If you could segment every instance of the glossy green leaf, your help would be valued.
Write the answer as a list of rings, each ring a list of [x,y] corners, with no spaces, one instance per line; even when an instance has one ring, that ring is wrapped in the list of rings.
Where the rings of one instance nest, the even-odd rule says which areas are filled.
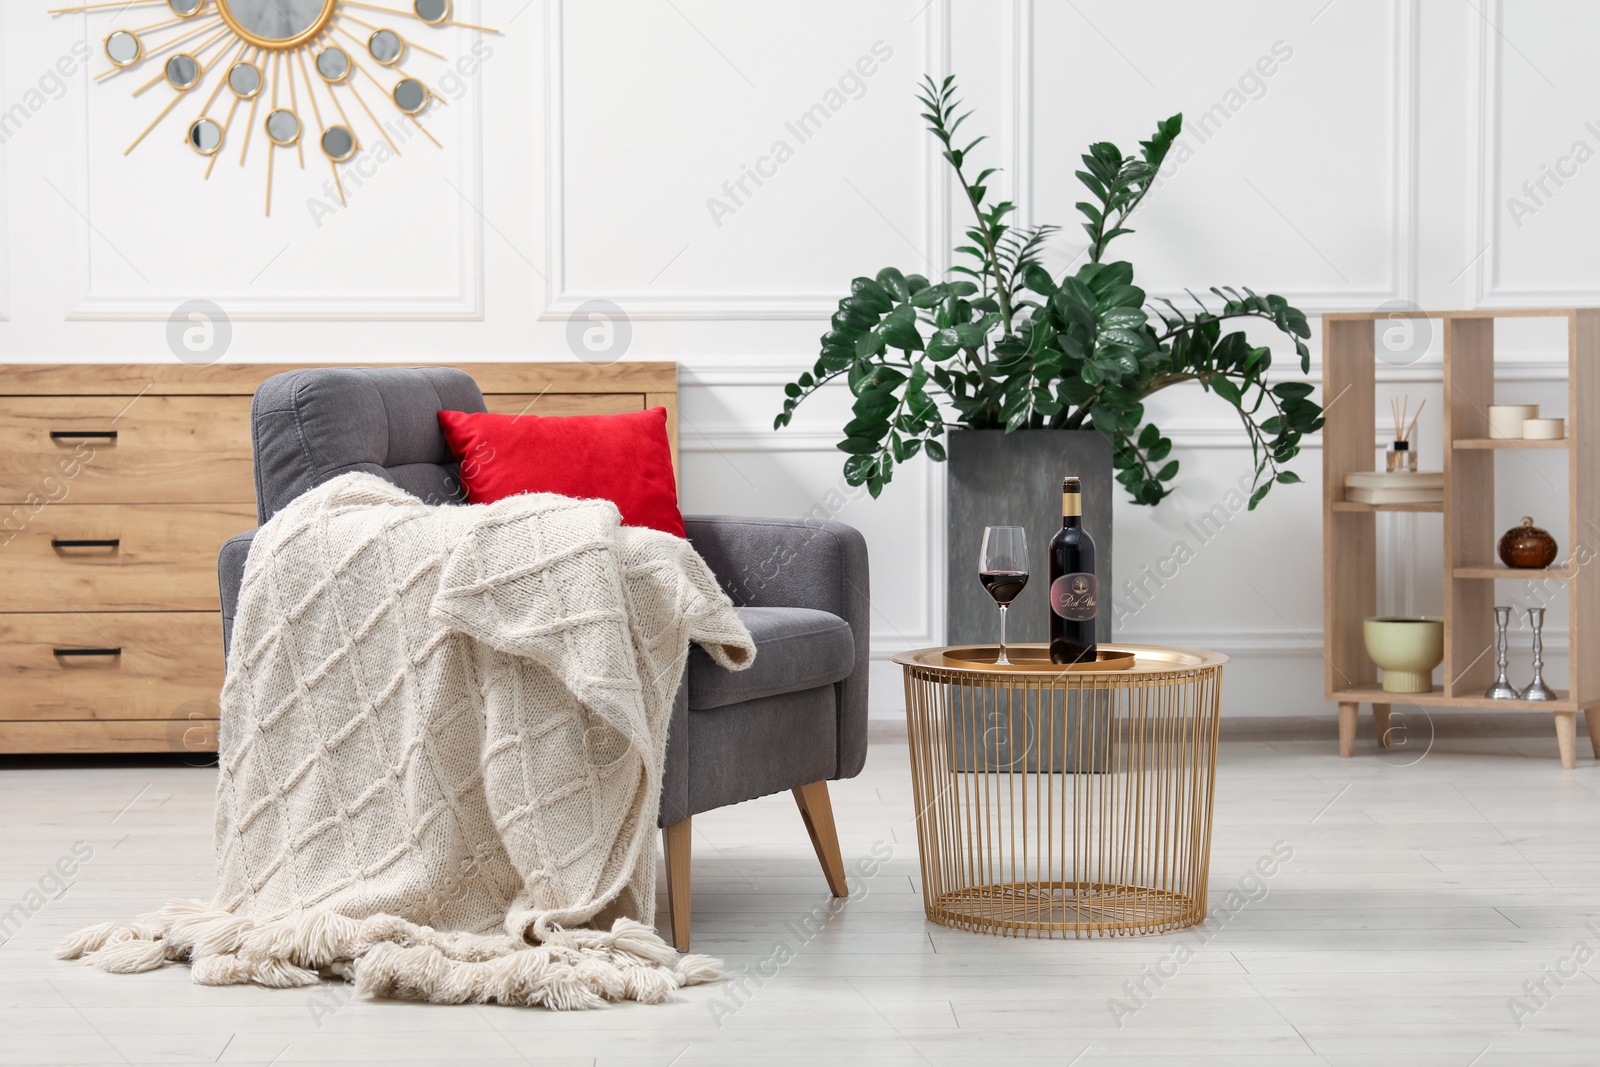
[[[896,301],[905,301],[911,294],[906,277],[897,269],[893,267],[886,267],[878,273],[876,280]]]
[[[1209,380],[1209,384],[1218,396],[1237,406],[1243,405],[1242,395],[1237,385],[1229,379],[1221,375],[1212,375]]]
[[[982,324],[967,323],[954,326],[954,333],[961,347],[975,349],[983,347],[988,337],[988,332]]]
[[[896,460],[903,463],[916,455],[920,450],[923,443],[921,439],[911,438],[912,439],[896,440],[894,447],[894,453]]]
[[[887,313],[895,305],[895,301],[884,287],[874,280],[866,277],[857,277],[851,282],[852,300],[860,303],[868,309],[879,314]]]
[[[924,346],[921,336],[913,320],[908,318],[896,318],[892,316],[881,324],[880,333],[887,345],[906,351],[921,351]]]

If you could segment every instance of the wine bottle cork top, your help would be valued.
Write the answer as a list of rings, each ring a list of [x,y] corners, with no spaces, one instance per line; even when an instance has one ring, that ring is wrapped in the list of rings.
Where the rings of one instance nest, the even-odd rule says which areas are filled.
[[[1081,486],[1080,479],[1076,477],[1065,477],[1063,481],[1063,492],[1076,493],[1081,492]]]

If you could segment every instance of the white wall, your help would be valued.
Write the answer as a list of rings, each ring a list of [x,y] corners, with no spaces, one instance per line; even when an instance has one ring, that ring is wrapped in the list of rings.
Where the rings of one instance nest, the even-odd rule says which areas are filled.
[[[81,70],[58,85],[48,72],[86,36],[97,51],[107,15],[47,17],[45,0],[0,5],[0,108],[12,109],[0,151],[0,357],[7,361],[165,361],[168,316],[191,298],[215,300],[233,320],[227,360],[502,360],[572,358],[568,318],[587,299],[613,300],[630,318],[628,357],[680,363],[685,510],[797,514],[841,488],[838,397],[809,403],[784,433],[770,431],[784,382],[811,363],[827,316],[852,277],[890,264],[934,273],[949,264],[948,188],[917,117],[912,87],[924,72],[956,72],[1024,220],[1063,223],[1057,267],[1077,253],[1075,158],[1092,139],[1131,145],[1176,110],[1190,118],[1183,149],[1122,247],[1153,294],[1220,283],[1279,291],[1311,313],[1414,301],[1430,308],[1600,303],[1600,260],[1581,252],[1600,219],[1600,108],[1586,47],[1600,29],[1595,5],[1514,0],[1238,0],[1200,5],[1174,0],[819,0],[800,6],[701,0],[457,0],[461,18],[502,27],[471,74],[442,87],[455,102],[428,120],[444,149],[415,137],[332,213],[317,158],[305,174],[277,163],[274,217],[263,218],[260,157],[241,170],[228,148],[210,181],[181,140],[181,109],[128,158],[122,154],[165,90],[132,100],[126,77],[95,85]],[[1297,468],[1310,485],[1281,489],[1202,546],[1184,524],[1215,505],[1248,468],[1249,454],[1226,410],[1210,397],[1172,392],[1154,404],[1184,466],[1181,489],[1159,509],[1117,507],[1118,586],[1188,542],[1197,554],[1122,628],[1124,637],[1215,646],[1235,656],[1226,691],[1230,715],[1321,711],[1319,452],[1309,448]],[[847,501],[837,517],[863,528],[873,546],[877,715],[897,715],[901,690],[889,655],[941,638],[943,470],[923,462],[905,469],[880,501]],[[1561,401],[1558,337],[1508,334],[1504,397]],[[1564,530],[1563,469],[1502,468],[1504,522],[1527,511]],[[1423,421],[1424,465],[1438,466],[1438,337],[1429,356],[1385,370],[1384,390],[1431,396]],[[873,73],[804,144],[787,127],[877,47]],[[1421,519],[1413,607],[1438,610],[1438,518]],[[722,189],[783,139],[793,154],[735,206]],[[1583,141],[1585,165],[1535,201],[1517,190]],[[418,38],[450,55],[468,54],[474,34],[444,29]],[[123,26],[155,21],[146,7],[121,18]],[[1240,81],[1265,56],[1271,77]],[[1206,138],[1193,123],[1218,104]],[[438,62],[407,63],[437,79]]]

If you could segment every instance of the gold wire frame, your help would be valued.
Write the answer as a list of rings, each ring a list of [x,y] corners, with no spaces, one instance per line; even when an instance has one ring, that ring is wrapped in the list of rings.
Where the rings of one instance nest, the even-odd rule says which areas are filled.
[[[1206,914],[1222,666],[1228,657],[1196,650],[1102,644],[1138,657],[1132,670],[1054,672],[979,670],[953,666],[941,647],[895,657],[904,668],[910,757],[925,908],[931,921],[972,931],[1031,937],[1092,937],[1168,931],[1199,924]]]

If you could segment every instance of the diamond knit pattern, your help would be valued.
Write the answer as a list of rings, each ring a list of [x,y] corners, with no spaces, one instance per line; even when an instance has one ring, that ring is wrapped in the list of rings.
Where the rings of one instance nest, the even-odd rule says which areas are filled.
[[[530,493],[481,507],[429,506],[371,474],[350,474],[307,492],[263,526],[254,539],[244,578],[221,706],[224,726],[216,822],[218,909],[262,924],[321,910],[356,919],[385,914],[438,929],[539,940],[555,928],[602,924],[621,916],[653,923],[656,822],[668,723],[691,639],[732,670],[752,662],[754,645],[709,570],[686,541],[656,531],[621,526],[612,504]]]

